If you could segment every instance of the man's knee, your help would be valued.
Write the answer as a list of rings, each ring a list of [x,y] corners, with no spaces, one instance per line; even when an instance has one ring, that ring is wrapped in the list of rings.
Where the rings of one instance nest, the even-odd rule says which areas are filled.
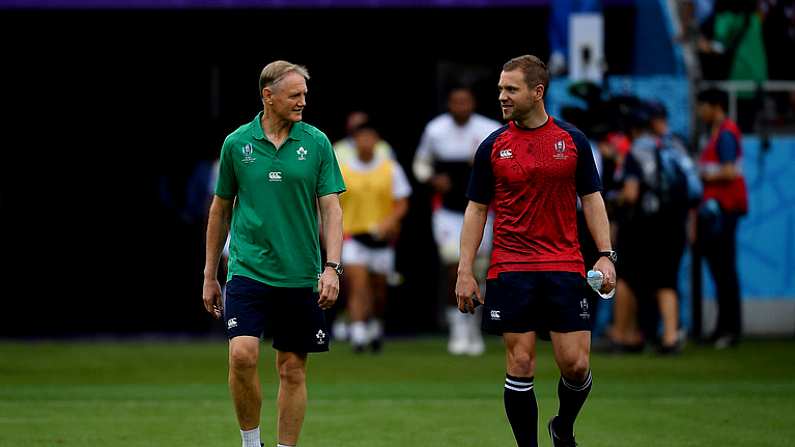
[[[279,363],[279,375],[281,383],[292,386],[300,386],[304,384],[305,380],[305,362],[303,359],[296,357],[289,357]]]
[[[238,343],[232,343],[230,346],[230,352],[229,359],[230,369],[237,372],[241,371],[245,371],[256,368],[258,357],[258,345],[251,346],[250,344]]]
[[[586,379],[590,368],[589,358],[587,354],[581,354],[583,355],[573,356],[571,358],[565,359],[561,366],[561,372],[564,377],[574,380],[581,381]]]
[[[535,356],[528,352],[514,352],[509,355],[508,368],[508,373],[520,377],[531,377],[534,375],[535,363]]]

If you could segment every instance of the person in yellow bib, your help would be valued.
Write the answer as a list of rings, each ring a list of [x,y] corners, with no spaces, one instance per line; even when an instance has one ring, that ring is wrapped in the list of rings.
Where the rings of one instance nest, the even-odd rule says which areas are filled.
[[[370,121],[369,114],[363,111],[356,110],[349,113],[346,119],[346,127],[345,125],[346,136],[332,144],[338,161],[341,164],[349,162],[351,158],[356,158],[357,154],[355,140],[353,136],[354,131],[359,128],[362,124]],[[393,149],[389,143],[380,138],[374,147],[375,158],[383,157],[396,158]]]
[[[383,335],[383,316],[386,300],[387,285],[386,278],[394,269],[394,242],[399,234],[401,221],[408,209],[408,198],[412,190],[404,172],[399,163],[390,157],[377,157],[376,146],[380,139],[378,132],[369,121],[357,126],[352,134],[357,155],[341,162],[340,168],[348,191],[340,197],[343,215],[344,238],[342,250],[342,261],[346,266],[345,278],[348,294],[349,337],[355,353],[364,352],[369,345],[375,353],[381,350]]]

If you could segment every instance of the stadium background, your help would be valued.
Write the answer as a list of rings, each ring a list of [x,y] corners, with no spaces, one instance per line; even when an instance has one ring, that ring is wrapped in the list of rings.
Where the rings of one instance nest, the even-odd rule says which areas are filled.
[[[3,250],[0,322],[0,445],[235,445],[237,436],[225,386],[224,343],[220,325],[208,318],[200,303],[204,218],[195,181],[216,156],[224,136],[259,110],[255,81],[264,62],[280,58],[307,65],[312,75],[306,120],[326,131],[332,140],[342,137],[345,113],[362,108],[377,116],[384,136],[396,149],[399,160],[408,169],[424,123],[444,110],[444,89],[460,71],[471,73],[482,114],[497,118],[495,84],[502,62],[525,52],[547,57],[548,0],[444,2],[346,1],[257,2],[213,1],[139,1],[128,9],[123,3],[82,0],[0,0],[0,39],[5,42],[0,73],[2,100],[0,231]],[[742,222],[739,240],[744,303],[763,303],[756,334],[778,336],[778,340],[754,339],[729,353],[690,345],[679,358],[594,356],[600,382],[578,428],[593,445],[780,445],[795,436],[791,412],[795,317],[795,195],[795,137],[745,135],[752,213]],[[426,188],[413,182],[415,193],[397,256],[406,283],[390,291],[387,328],[395,343],[379,360],[354,359],[343,346],[315,363],[304,445],[503,445],[511,439],[498,402],[503,360],[497,340],[490,340],[486,358],[453,359],[445,353],[435,301],[437,270]],[[693,113],[681,100],[690,90],[664,18],[669,1],[604,0],[605,48],[611,88],[665,101],[683,116]],[[543,415],[553,411],[554,375],[548,345],[541,348],[537,386]],[[556,80],[550,89],[550,110],[573,103],[566,80]],[[276,378],[265,370],[265,421],[272,421],[272,392]],[[689,324],[689,269],[683,264],[683,324]],[[451,422],[456,408],[469,408],[481,423]],[[705,308],[711,301],[711,284],[705,279]]]
[[[17,217],[5,220],[4,243],[15,258],[6,260],[14,294],[35,295],[12,303],[12,311],[3,313],[2,333],[29,335],[107,332],[207,332],[211,324],[200,305],[204,217],[187,187],[200,162],[216,158],[225,135],[249,120],[260,110],[256,81],[264,62],[281,58],[308,65],[312,77],[305,119],[335,139],[343,137],[346,113],[361,107],[377,117],[404,167],[410,164],[425,122],[445,110],[445,86],[453,71],[474,70],[480,113],[497,118],[496,81],[503,61],[528,52],[547,54],[545,7],[526,8],[312,9],[104,11],[84,10],[12,10],[1,13],[3,39],[19,43],[9,48],[5,87],[13,105],[7,109],[11,123],[4,138],[20,139],[3,154],[8,158],[3,214]],[[431,236],[427,192],[418,185],[398,261],[408,281],[400,296],[429,296],[435,280],[435,247]],[[436,324],[434,313],[415,312],[421,306],[399,306],[392,313],[401,331],[432,330]],[[617,71],[628,71],[631,47],[607,44]],[[631,18],[631,10],[615,6],[606,17],[621,23]],[[619,41],[626,26],[614,25],[607,42]],[[39,323],[32,325],[19,316],[33,313]],[[519,20],[506,31],[506,19]],[[23,124],[28,132],[11,131]]]

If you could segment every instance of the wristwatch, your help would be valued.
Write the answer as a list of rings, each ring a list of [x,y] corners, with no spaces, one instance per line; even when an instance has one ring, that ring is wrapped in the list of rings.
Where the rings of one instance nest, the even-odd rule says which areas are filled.
[[[614,264],[618,263],[617,262],[617,252],[613,250],[609,250],[607,251],[601,251],[598,253],[599,257],[606,257]]]
[[[343,274],[344,270],[342,264],[336,262],[328,261],[325,263],[325,267],[329,267],[333,268],[338,276],[341,277]]]

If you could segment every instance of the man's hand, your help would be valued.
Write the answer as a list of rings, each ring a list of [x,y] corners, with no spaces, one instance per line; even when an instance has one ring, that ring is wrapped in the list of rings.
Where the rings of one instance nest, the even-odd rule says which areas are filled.
[[[319,299],[318,303],[321,309],[329,309],[334,305],[338,297],[339,289],[339,278],[335,270],[330,267],[326,267],[323,272],[318,282]]]
[[[391,241],[395,239],[399,234],[400,228],[399,222],[397,222],[392,219],[386,219],[386,220],[377,225],[374,231],[374,235],[376,239],[386,241]]]
[[[220,285],[217,279],[211,279],[205,278],[203,286],[203,300],[205,308],[214,318],[219,319],[222,317],[223,311],[223,303],[221,289]]]
[[[456,284],[455,292],[458,304],[459,311],[466,313],[474,313],[475,309],[475,305],[471,296],[475,295],[480,303],[483,303],[480,293],[480,288],[472,272],[464,272],[458,274]]]
[[[452,184],[450,177],[446,174],[437,174],[430,178],[430,183],[436,192],[440,193],[444,193],[448,192],[451,188]]]
[[[608,257],[601,256],[594,265],[593,270],[600,271],[603,275],[603,283],[600,292],[605,294],[610,292],[616,287],[616,276],[615,267]]]

